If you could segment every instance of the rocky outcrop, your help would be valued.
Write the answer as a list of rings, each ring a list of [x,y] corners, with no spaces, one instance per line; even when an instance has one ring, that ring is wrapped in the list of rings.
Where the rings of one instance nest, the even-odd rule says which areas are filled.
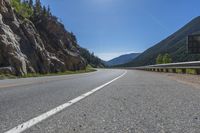
[[[85,60],[80,56],[77,43],[71,38],[69,33],[64,29],[64,26],[53,18],[44,18],[42,17],[33,22],[27,19],[22,18],[17,14],[12,9],[8,0],[0,0],[0,67],[9,68],[13,68],[12,70],[18,75],[24,75],[28,73],[44,73],[59,72],[69,70],[75,70],[84,69],[87,65]]]
[[[45,49],[51,53],[54,57],[58,58],[66,65],[67,69],[72,70],[81,69],[85,67],[84,62],[79,62],[84,60],[80,55],[79,49],[79,45],[77,44],[75,40],[72,39],[70,33],[65,30],[64,26],[55,19],[56,18],[50,17],[51,18],[45,17],[38,17],[40,18],[36,19],[38,21],[34,21],[36,27],[39,32],[42,39],[43,41],[44,39],[44,45]]]

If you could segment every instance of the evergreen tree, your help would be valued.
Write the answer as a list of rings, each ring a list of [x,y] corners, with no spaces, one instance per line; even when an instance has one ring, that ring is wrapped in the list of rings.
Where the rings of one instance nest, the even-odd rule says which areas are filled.
[[[29,0],[28,3],[30,7],[33,7],[33,0]]]
[[[51,10],[49,4],[47,10],[47,15],[49,16],[53,16],[51,14]]]
[[[163,57],[163,63],[167,64],[168,63],[172,63],[172,59],[170,55],[166,53]]]
[[[70,35],[72,39],[75,43],[77,43],[77,39],[73,32],[71,32]]]
[[[45,6],[43,6],[43,9],[42,13],[43,11],[42,15],[46,16],[47,15],[47,11]]]
[[[163,62],[163,56],[160,54],[159,54],[156,59],[156,64],[162,64]]]
[[[37,15],[39,15],[41,13],[42,9],[41,3],[40,0],[36,0],[34,10]]]

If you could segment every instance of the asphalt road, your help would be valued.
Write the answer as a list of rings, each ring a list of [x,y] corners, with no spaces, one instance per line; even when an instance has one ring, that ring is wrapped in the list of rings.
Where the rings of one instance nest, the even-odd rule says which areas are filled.
[[[125,75],[98,91],[47,119],[26,130],[25,133],[77,133],[103,133],[107,132],[120,133],[200,133],[200,89],[189,86],[168,78],[164,75],[155,73],[141,71],[129,70]],[[98,87],[118,77],[124,73],[124,70],[104,70],[102,69],[92,73],[76,75],[48,77],[0,81],[0,132],[4,132],[9,130],[56,107]]]

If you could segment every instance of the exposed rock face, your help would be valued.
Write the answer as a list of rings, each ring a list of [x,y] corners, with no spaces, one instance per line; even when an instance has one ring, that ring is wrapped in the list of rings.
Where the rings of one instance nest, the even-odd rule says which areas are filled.
[[[42,73],[59,72],[67,70],[75,70],[84,69],[87,65],[85,60],[81,57],[79,53],[78,48],[79,47],[73,39],[71,39],[69,33],[65,30],[63,25],[59,23],[52,18],[42,18],[37,20],[39,21],[33,23],[29,20],[26,19],[24,20],[13,11],[8,0],[0,0],[0,67],[9,68],[13,68],[16,75],[24,75],[28,73],[34,73],[32,72]]]

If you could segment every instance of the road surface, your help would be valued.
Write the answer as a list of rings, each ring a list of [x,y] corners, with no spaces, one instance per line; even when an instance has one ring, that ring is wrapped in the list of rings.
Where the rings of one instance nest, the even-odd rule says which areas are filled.
[[[107,70],[101,69],[96,72],[85,74],[34,78],[11,80],[4,80],[0,81],[0,132],[12,131],[15,132],[15,128],[24,123],[26,124],[21,127],[26,129],[25,133],[75,133],[102,133],[106,132],[121,133],[200,133],[200,89],[192,87],[188,85],[180,83],[161,74],[142,71],[130,70]],[[67,107],[34,125],[28,126],[26,125],[28,121],[39,121],[39,116],[43,116],[48,112],[66,103],[68,104]],[[73,100],[74,104],[70,103],[68,102]],[[89,94],[87,96],[81,94]]]

